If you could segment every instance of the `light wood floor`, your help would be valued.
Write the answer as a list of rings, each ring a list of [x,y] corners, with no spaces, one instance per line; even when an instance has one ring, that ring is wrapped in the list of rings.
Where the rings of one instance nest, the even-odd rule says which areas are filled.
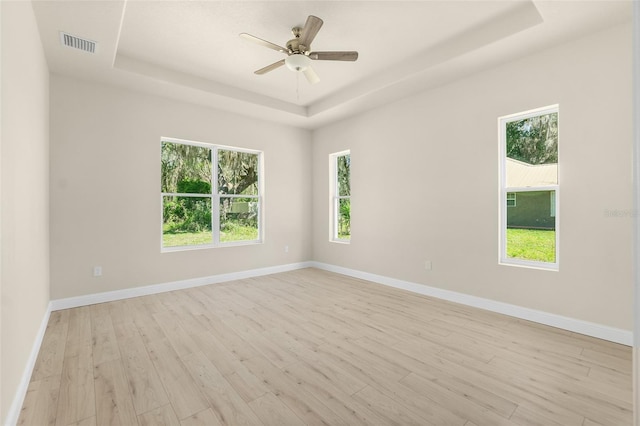
[[[52,313],[18,424],[33,425],[278,425],[472,425],[617,426],[632,424],[631,348],[615,344],[314,269],[304,270],[60,311]]]

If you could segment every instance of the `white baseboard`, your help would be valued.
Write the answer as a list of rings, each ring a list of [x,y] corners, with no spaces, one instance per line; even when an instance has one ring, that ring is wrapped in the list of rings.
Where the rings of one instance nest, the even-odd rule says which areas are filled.
[[[33,371],[43,340],[48,323],[50,315],[52,311],[50,302],[41,323],[24,370],[13,400],[5,419],[5,426],[13,426],[17,424],[22,407],[29,385]]]
[[[630,346],[633,342],[633,333],[630,331],[528,308],[434,287],[314,261],[310,261],[210,276],[126,289],[56,300],[51,301],[47,315],[52,311],[106,302],[212,284],[290,271],[308,267],[312,267],[370,281],[420,294],[515,317]]]
[[[342,267],[313,261],[310,265],[316,268],[349,276],[408,291],[490,311],[582,334],[629,346],[633,345],[633,332],[590,322],[532,309],[443,289],[401,280]]]
[[[312,266],[312,262],[301,262],[295,263],[229,273],[165,283],[125,289],[54,300],[51,301],[51,311],[66,309],[83,306],[142,296],[189,288],[255,277],[290,271],[304,268]]]

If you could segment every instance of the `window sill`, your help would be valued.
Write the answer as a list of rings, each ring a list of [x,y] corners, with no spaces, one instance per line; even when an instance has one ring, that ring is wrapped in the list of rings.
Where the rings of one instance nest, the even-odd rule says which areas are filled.
[[[518,267],[523,268],[540,270],[558,272],[559,270],[559,263],[551,263],[531,261],[521,260],[508,258],[499,260],[499,265],[503,266]]]
[[[222,243],[217,245],[213,244],[209,244],[185,246],[161,247],[161,253],[167,253],[187,251],[207,249],[216,249],[220,248],[233,247],[255,245],[260,245],[264,242],[260,240],[255,240],[253,241],[240,241],[236,242]]]
[[[348,245],[350,244],[350,240],[342,240],[336,239],[332,239],[328,241],[332,243],[334,243]]]

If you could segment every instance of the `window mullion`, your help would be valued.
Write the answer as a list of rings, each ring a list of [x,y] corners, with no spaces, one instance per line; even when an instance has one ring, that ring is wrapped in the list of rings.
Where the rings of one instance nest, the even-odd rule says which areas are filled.
[[[220,244],[220,199],[218,183],[219,182],[218,175],[218,152],[219,148],[215,146],[212,150],[212,174],[211,172],[212,180],[211,184],[212,192],[212,216],[211,214],[212,225],[213,241],[216,246]]]
[[[339,240],[340,222],[340,197],[336,197],[334,207],[335,211],[334,215],[335,219],[334,228],[334,238],[338,240]]]

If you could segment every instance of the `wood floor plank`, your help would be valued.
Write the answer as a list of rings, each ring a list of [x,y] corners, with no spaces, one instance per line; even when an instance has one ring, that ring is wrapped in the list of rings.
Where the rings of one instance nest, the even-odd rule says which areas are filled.
[[[316,368],[301,362],[287,367],[282,371],[300,386],[318,399],[325,405],[341,417],[346,422],[350,425],[365,425],[384,424],[385,420],[363,404],[341,389],[339,383],[335,382]]]
[[[333,363],[325,361],[321,355],[314,353],[314,355],[310,354],[304,358],[300,358],[304,364],[308,374],[313,376],[320,377],[332,384],[348,395],[352,395],[365,387],[367,383],[351,374],[346,370],[341,368]],[[297,364],[293,364],[295,367]]]
[[[582,426],[606,426],[602,424],[594,421],[590,419],[586,418]]]
[[[633,384],[629,372],[620,372],[616,370],[604,367],[599,368],[591,368],[588,375],[595,383],[600,384],[606,383],[616,389],[626,392],[632,391]]]
[[[620,372],[627,372],[631,361],[630,359],[623,358],[598,351],[591,349],[583,349],[581,354],[581,358],[591,362],[596,365],[601,367],[605,367]]]
[[[449,410],[461,417],[472,421],[480,426],[484,425],[488,426],[509,425],[514,424],[506,418],[497,414],[489,409],[467,399],[465,395],[460,394],[447,388],[440,383],[435,383],[414,373],[410,373],[399,382],[413,390],[414,392],[426,395],[436,403],[449,407]]]
[[[136,333],[125,335],[129,337],[118,337],[118,341],[122,357],[122,362],[127,379],[134,407],[137,414],[142,414],[161,407],[169,403],[166,393],[145,346],[140,335]]]
[[[581,426],[582,416],[570,410],[570,408],[556,403],[552,394],[548,388],[545,392],[538,392],[531,387],[528,377],[523,377],[510,371],[466,357],[459,353],[446,350],[432,359],[428,358],[423,359],[425,363],[430,365],[435,369],[439,369],[446,372],[452,372],[457,371],[459,376],[484,384],[493,392],[515,402],[520,407],[525,407],[566,426]],[[538,374],[534,373],[533,378]]]
[[[180,422],[181,426],[222,426],[214,412],[211,408],[208,408],[184,419]]]
[[[93,357],[94,365],[98,365],[104,362],[115,360],[120,358],[120,354],[110,313],[107,304],[99,304],[90,306],[93,348]]]
[[[92,333],[90,311],[89,305],[69,310],[69,321],[67,337],[64,353],[65,357],[77,356],[86,346],[92,344]]]
[[[231,426],[242,426],[261,425],[260,420],[211,362],[202,352],[197,352],[182,358],[185,364],[192,377],[200,387],[201,392],[205,395],[216,416],[221,424]]]
[[[226,348],[223,343],[207,331],[189,335],[199,351],[203,352],[223,375],[231,374],[242,366],[240,359]]]
[[[379,385],[374,388],[392,400],[400,401],[402,405],[410,409],[428,422],[435,425],[450,426],[460,426],[464,424],[466,419],[458,412],[445,405],[439,404],[429,398],[429,394],[415,392],[415,390],[408,387],[399,382],[388,382],[383,385]]]
[[[27,426],[35,425],[44,426],[52,426],[56,424],[57,409],[60,384],[60,376],[50,376],[39,380],[31,381],[28,388],[20,415],[17,424]]]
[[[225,376],[226,379],[245,402],[248,402],[258,398],[268,392],[261,379],[252,374],[244,365],[240,365],[237,370],[230,374]]]
[[[137,424],[137,418],[129,390],[125,373],[120,359],[105,361],[94,367],[95,392],[96,404],[96,422],[100,425],[109,425],[113,424],[126,425]]]
[[[164,333],[167,339],[171,344],[178,355],[182,356],[190,354],[199,350],[197,346],[193,341],[187,331],[183,328],[179,319],[173,312],[164,312],[155,314],[154,313],[153,317]]]
[[[108,312],[114,326],[114,327],[118,324],[123,322],[127,322],[129,323],[133,322],[135,315],[135,310],[132,303],[127,299],[126,299],[113,302],[105,303],[105,307]]]
[[[184,419],[209,407],[208,401],[201,392],[198,386],[192,379],[188,371],[168,340],[162,340],[157,342],[153,342],[148,345],[149,354],[166,392],[169,399],[177,415],[180,420]]]
[[[565,424],[557,422],[541,414],[541,413],[522,406],[518,406],[510,418],[513,423],[522,426],[565,426]]]
[[[281,400],[300,418],[308,425],[347,425],[347,423],[312,394],[304,390],[294,381],[282,373],[283,372],[264,357],[259,356],[243,361],[243,364],[255,375],[262,378],[264,383],[271,392]]]
[[[138,415],[138,422],[139,426],[156,426],[160,425],[167,426],[181,426],[179,421],[170,403],[162,406]]]
[[[69,310],[57,311],[51,313],[49,320],[32,375],[32,381],[41,380],[48,377],[60,375],[62,370],[69,323]]]
[[[273,394],[269,392],[249,403],[250,406],[253,410],[262,420],[265,426],[303,426],[305,424],[292,410]]]
[[[207,327],[209,332],[231,352],[239,359],[242,361],[259,355],[259,352],[248,342],[241,338],[235,330],[234,330],[213,313],[210,312],[198,317]]]
[[[166,336],[161,328],[153,316],[157,312],[146,312],[142,310],[136,312],[134,319],[134,323],[144,341],[145,345],[166,339]],[[143,309],[149,305],[144,304],[140,304]]]
[[[250,329],[244,329],[236,328],[231,325],[241,338],[251,345],[259,353],[277,366],[281,368],[287,365],[297,362],[296,357],[288,350],[283,346],[271,340],[263,334],[257,331]]]
[[[70,424],[66,426],[97,426],[96,420],[96,416],[92,416],[92,417],[84,419],[74,423],[70,423]]]
[[[435,384],[438,384],[450,391],[458,394],[482,407],[494,412],[502,417],[509,418],[516,408],[517,404],[511,400],[498,395],[493,392],[491,386],[481,381],[470,381],[457,376],[457,372],[444,372],[438,369],[433,369],[419,359],[412,358],[401,353],[391,348],[378,345],[374,341],[367,338],[357,339],[356,344],[367,348],[371,351],[377,350],[379,354],[389,359],[393,359],[410,369],[413,372],[426,378]]]
[[[347,341],[343,342],[336,342],[325,344],[319,347],[318,351],[332,363],[336,363],[342,368],[358,379],[368,384],[373,385],[390,380],[398,380],[407,375],[410,371],[390,361],[386,361],[364,350],[358,349],[356,345]]]
[[[75,355],[65,356],[61,378],[57,412],[56,425],[62,426],[66,426],[96,415],[95,398],[94,374],[93,367],[92,347],[90,344],[74,350]]]
[[[408,425],[425,426],[429,425],[438,426],[431,423],[414,413],[402,404],[392,399],[370,386],[367,386],[354,395],[355,399],[361,401],[385,419],[385,423],[400,426]]]
[[[606,424],[622,423],[632,415],[632,404],[630,398],[621,399],[616,395],[605,393],[591,387],[573,383],[559,376],[541,374],[537,371],[532,374],[527,372],[525,365],[496,357],[491,363],[506,371],[521,375],[531,374],[529,381],[529,386],[533,392],[552,394],[557,403],[576,408],[577,412],[596,421],[600,421]]]

